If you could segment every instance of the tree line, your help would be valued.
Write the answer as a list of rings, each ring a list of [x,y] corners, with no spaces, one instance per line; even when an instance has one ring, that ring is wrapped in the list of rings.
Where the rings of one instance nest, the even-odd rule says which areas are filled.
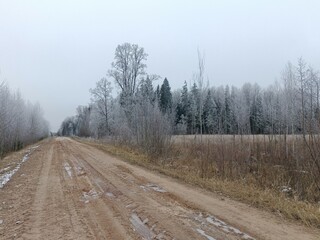
[[[59,135],[74,135],[99,138],[111,135],[124,141],[133,141],[150,149],[154,142],[166,142],[165,134],[304,134],[317,132],[320,118],[319,97],[319,74],[301,58],[294,64],[288,63],[281,73],[281,81],[262,89],[258,84],[246,83],[240,87],[230,86],[210,87],[204,82],[205,70],[205,63],[203,55],[198,51],[198,71],[194,74],[190,86],[185,82],[181,89],[172,91],[168,79],[164,78],[163,83],[154,88],[154,82],[161,78],[157,75],[147,73],[147,55],[142,47],[135,44],[125,43],[116,48],[114,60],[106,77],[102,78],[90,92],[92,97],[91,102],[88,106],[78,106],[77,115],[66,119],[59,130]],[[112,80],[120,90],[120,95],[112,97]]]
[[[186,82],[181,90],[177,90],[173,109],[175,116],[175,122],[174,126],[177,133],[188,134],[196,134],[202,131],[207,134],[307,134],[319,132],[319,86],[320,80],[318,72],[309,66],[301,57],[295,65],[288,63],[281,74],[281,82],[276,82],[270,86],[263,89],[257,84],[245,83],[242,87],[238,88],[234,86],[211,87],[201,91],[195,82],[188,91]],[[201,96],[205,96],[202,104],[201,102]],[[204,109],[200,113],[200,107]],[[204,123],[200,123],[202,117]]]
[[[24,147],[24,145],[33,143],[48,136],[49,130],[48,122],[44,119],[42,110],[39,104],[32,104],[24,100],[19,92],[12,92],[6,83],[0,81],[0,157],[9,152],[18,150]]]

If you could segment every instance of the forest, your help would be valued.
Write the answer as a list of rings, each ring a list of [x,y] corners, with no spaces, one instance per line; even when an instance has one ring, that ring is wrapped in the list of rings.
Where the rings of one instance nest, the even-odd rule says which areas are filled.
[[[24,100],[20,92],[19,91],[13,92],[5,82],[0,82],[0,158],[9,152],[19,150],[26,146],[49,136],[49,124],[44,118],[42,109],[38,103],[34,104]]]
[[[117,47],[114,61],[106,76],[96,83],[96,87],[90,90],[92,101],[86,106],[79,106],[77,110],[77,116],[66,119],[59,130],[61,135],[69,135],[90,136],[99,138],[112,135],[118,135],[119,129],[127,128],[128,132],[133,132],[131,137],[141,135],[140,130],[145,131],[143,126],[138,127],[142,117],[157,115],[159,121],[168,126],[166,130],[171,134],[247,134],[298,134],[317,133],[319,122],[319,74],[300,57],[295,65],[289,62],[280,74],[280,80],[268,87],[262,88],[258,84],[246,83],[241,87],[229,86],[211,86],[205,80],[205,59],[198,51],[198,71],[193,75],[189,85],[185,82],[181,88],[172,91],[168,79],[164,78],[163,83],[155,87],[154,82],[160,81],[160,76],[154,74],[150,75],[146,72],[147,67],[146,63],[147,55],[142,47],[132,44],[126,43]],[[112,94],[112,81],[120,91],[120,95],[114,98]]]

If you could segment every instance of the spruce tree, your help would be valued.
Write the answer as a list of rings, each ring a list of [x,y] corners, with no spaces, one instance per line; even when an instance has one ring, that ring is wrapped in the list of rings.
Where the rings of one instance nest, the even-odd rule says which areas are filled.
[[[149,77],[148,75],[147,78],[142,80],[141,81],[140,89],[139,90],[139,94],[142,96],[143,100],[147,100],[151,103],[153,103],[155,99],[155,96],[153,88],[152,82]]]
[[[162,85],[160,89],[160,108],[163,113],[167,113],[171,112],[172,104],[172,95],[170,86],[168,81],[167,78],[165,78]]]
[[[225,99],[224,104],[225,106],[224,111],[223,124],[224,130],[224,134],[230,134],[231,132],[231,98],[228,84],[225,89]]]
[[[215,107],[213,99],[211,93],[211,91],[209,90],[206,97],[204,104],[203,112],[204,128],[204,133],[209,134],[210,134],[214,133],[215,123],[214,119],[215,111]]]
[[[189,109],[189,101],[188,92],[187,83],[185,82],[181,92],[180,101],[176,109],[176,124],[181,123],[182,123],[182,120],[185,121],[187,117]]]

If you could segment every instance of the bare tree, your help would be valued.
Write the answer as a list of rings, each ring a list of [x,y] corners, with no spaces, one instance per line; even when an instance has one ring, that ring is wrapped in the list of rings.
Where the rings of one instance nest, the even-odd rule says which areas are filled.
[[[319,79],[318,72],[316,71],[311,67],[309,67],[308,72],[308,82],[307,86],[309,98],[309,107],[308,111],[309,119],[309,129],[310,133],[314,133],[314,132],[319,129],[316,129],[316,125],[319,112]]]
[[[295,104],[296,100],[295,99],[295,80],[294,67],[289,61],[282,72],[282,78],[284,85],[284,93],[285,103],[284,101],[285,107],[285,119],[287,130],[286,128],[286,133],[289,134],[289,133],[294,134],[295,132],[294,124],[295,124],[294,118]]]
[[[301,103],[301,118],[302,124],[301,128],[302,130],[304,140],[305,138],[306,133],[305,128],[305,113],[306,109],[305,102],[305,95],[307,80],[307,73],[306,64],[304,60],[303,60],[301,56],[298,61],[297,72],[297,79],[299,86],[299,91]]]
[[[144,62],[147,58],[147,54],[145,53],[144,49],[135,44],[125,43],[123,45],[118,45],[115,52],[115,56],[114,61],[111,65],[112,69],[108,73],[115,81],[121,89],[122,105],[125,105],[136,92],[138,88],[139,82],[139,77],[145,75],[145,71],[146,65]]]
[[[101,80],[96,83],[96,88],[92,89],[89,90],[91,94],[92,98],[93,99],[91,99],[94,104],[94,105],[97,110],[99,115],[104,118],[104,124],[103,122],[104,128],[104,134],[107,134],[109,130],[108,121],[109,110],[109,106],[111,99],[111,95],[112,91],[111,82],[109,82],[106,78],[102,78]]]
[[[204,74],[205,62],[204,55],[201,55],[199,48],[197,52],[198,54],[198,74],[197,78],[200,94],[199,98],[200,96],[199,102],[200,100],[199,113],[199,118],[200,130],[201,142],[202,142],[203,124],[202,118],[203,112],[203,96],[204,88],[203,84],[204,80]]]

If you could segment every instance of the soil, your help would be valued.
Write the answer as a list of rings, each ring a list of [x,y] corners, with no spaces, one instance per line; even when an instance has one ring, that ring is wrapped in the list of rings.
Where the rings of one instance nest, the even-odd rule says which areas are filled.
[[[127,163],[111,156],[95,148],[68,138],[58,137],[41,142],[39,147],[29,154],[29,159],[22,164],[20,168],[6,185],[0,189],[0,239],[210,239],[320,239],[320,231],[286,221],[282,218],[275,215],[223,197],[217,194],[184,184],[176,180]],[[3,162],[16,162],[22,159],[26,149],[7,157]]]

